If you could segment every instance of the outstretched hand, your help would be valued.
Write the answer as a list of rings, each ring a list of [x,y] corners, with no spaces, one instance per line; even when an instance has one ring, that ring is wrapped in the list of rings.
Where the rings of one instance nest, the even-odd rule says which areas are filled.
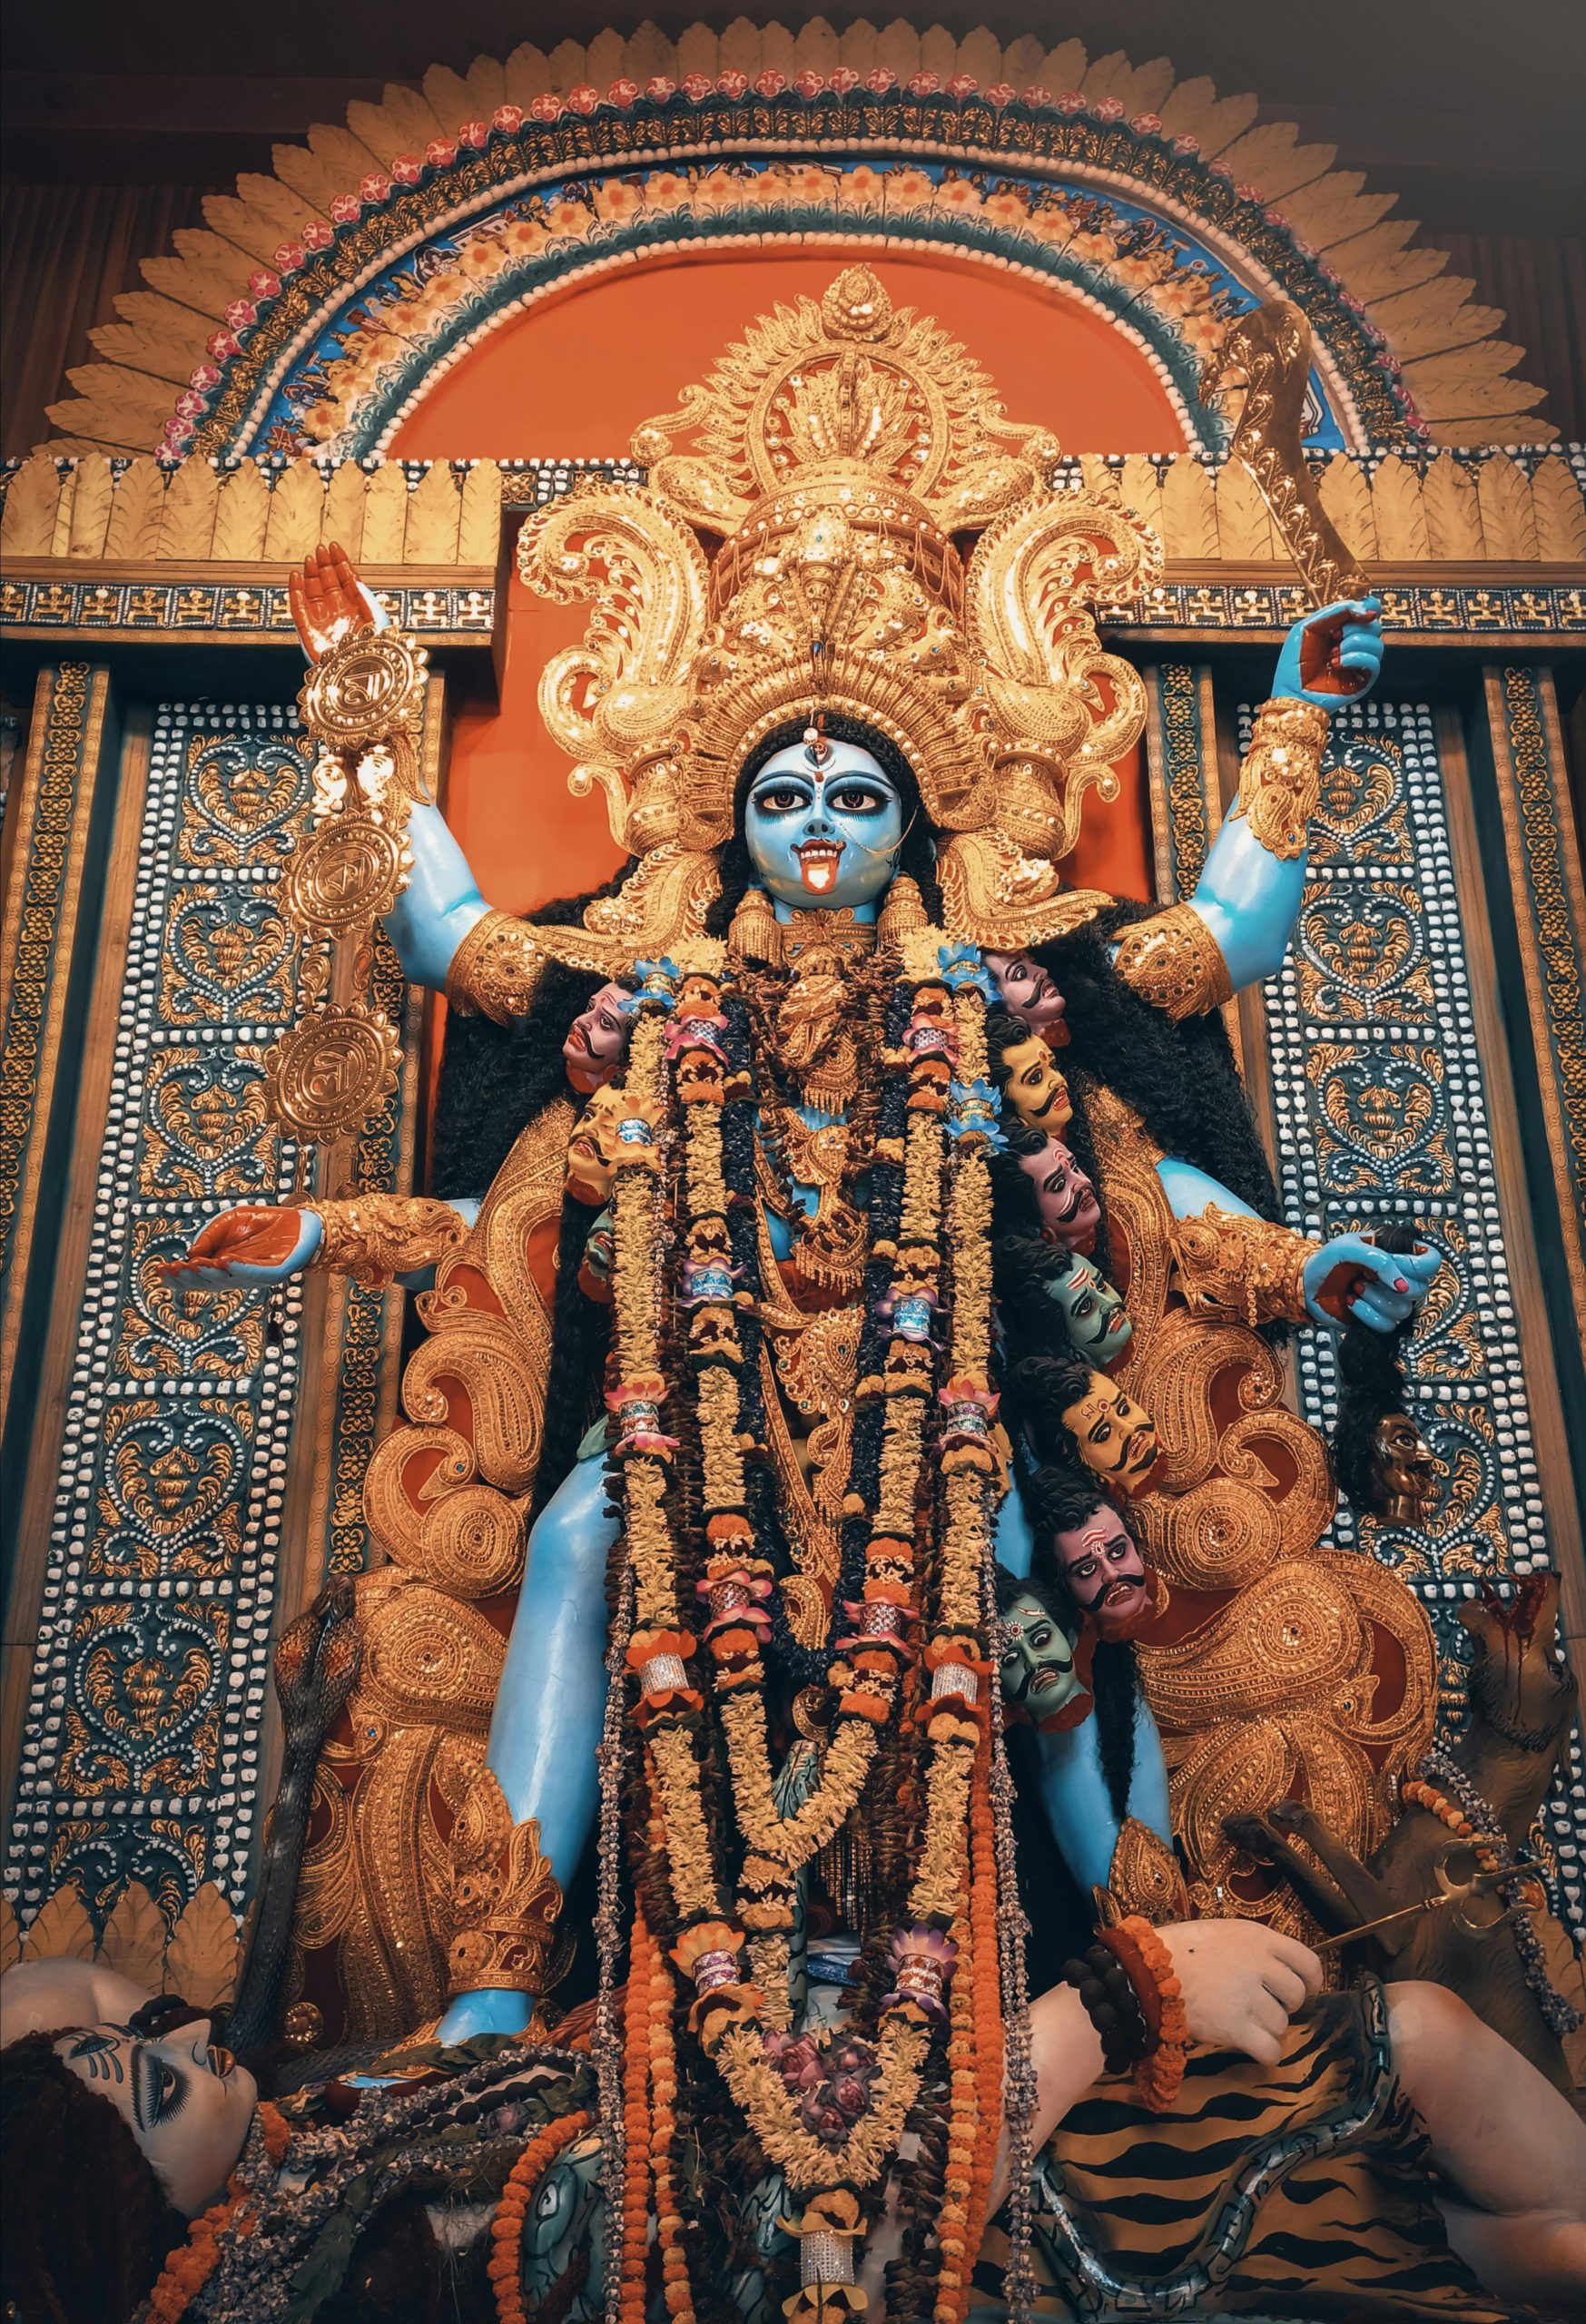
[[[1320,1959],[1309,1947],[1259,1923],[1240,1919],[1206,1919],[1164,1926],[1158,1931],[1180,1983],[1190,2039],[1195,2043],[1237,2050],[1266,2065],[1276,2063],[1290,2019],[1322,1989]]]
[[[1362,699],[1371,689],[1380,673],[1384,647],[1380,626],[1381,601],[1373,596],[1364,599],[1337,602],[1306,616],[1291,627],[1280,655],[1272,690],[1275,698],[1303,699],[1331,711],[1342,702]]]
[[[241,1205],[219,1214],[198,1232],[183,1258],[163,1264],[164,1279],[182,1288],[221,1288],[234,1285],[271,1285],[283,1281],[307,1265],[318,1249],[323,1230],[318,1213],[291,1206]]]
[[[340,545],[332,543],[309,552],[300,572],[293,570],[288,579],[289,603],[295,625],[309,660],[316,664],[353,632],[364,628],[382,629],[387,625],[384,613],[358,576],[350,557]]]
[[[1360,1235],[1335,1236],[1313,1254],[1304,1265],[1303,1283],[1307,1310],[1313,1320],[1335,1329],[1358,1322],[1379,1333],[1390,1333],[1407,1321],[1425,1299],[1443,1257],[1441,1250],[1427,1245],[1402,1254],[1387,1252]]]

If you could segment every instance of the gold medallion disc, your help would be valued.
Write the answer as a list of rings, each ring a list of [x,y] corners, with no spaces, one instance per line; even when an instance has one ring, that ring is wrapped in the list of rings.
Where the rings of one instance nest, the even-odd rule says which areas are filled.
[[[360,816],[340,815],[323,823],[296,848],[283,884],[282,900],[292,924],[307,936],[338,938],[366,928],[390,910],[406,883],[410,857],[403,839],[388,825]]]
[[[400,1053],[397,1032],[382,1011],[358,1003],[318,1010],[282,1037],[265,1059],[267,1098],[274,1118],[294,1135],[326,1143],[360,1127],[379,1100],[397,1087]]]
[[[397,631],[361,630],[353,634],[328,653],[311,670],[299,696],[306,723],[318,736],[333,746],[358,751],[419,723],[428,671],[428,652]]]

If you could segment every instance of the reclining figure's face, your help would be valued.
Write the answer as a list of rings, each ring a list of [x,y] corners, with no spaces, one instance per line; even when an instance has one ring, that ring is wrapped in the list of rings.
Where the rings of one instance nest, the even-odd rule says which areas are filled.
[[[803,743],[778,751],[752,779],[744,812],[744,839],[758,876],[773,900],[795,910],[815,907],[849,909],[874,902],[892,881],[904,830],[903,804],[896,786],[871,753],[856,744],[832,740],[821,764],[815,764]]]
[[[127,2026],[108,2024],[69,2029],[56,2037],[55,2051],[93,2092],[108,2099],[123,2116],[172,2202],[186,2216],[194,2217],[220,2194],[241,2149],[257,2098],[254,2080],[225,2050],[212,2043],[209,2019],[192,2020],[160,2040],[140,2039]]]

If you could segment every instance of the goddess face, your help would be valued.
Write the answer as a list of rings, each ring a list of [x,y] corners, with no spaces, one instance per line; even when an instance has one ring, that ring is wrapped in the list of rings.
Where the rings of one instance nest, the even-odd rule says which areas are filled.
[[[1065,1021],[1065,1000],[1046,970],[1026,955],[989,951],[983,956],[1000,989],[1004,1006],[1054,1048],[1066,1045],[1070,1036]]]
[[[1065,1708],[1081,1689],[1074,1661],[1073,1640],[1032,1592],[1021,1592],[1008,1609],[1003,1620],[1012,1627],[999,1666],[1003,1698],[1037,1725],[1044,1724]]]
[[[576,1090],[587,1095],[611,1080],[618,1070],[632,1019],[622,1006],[631,998],[624,986],[608,982],[596,993],[585,1011],[575,1019],[563,1048],[568,1079]]]
[[[1075,1436],[1081,1457],[1088,1468],[1130,1495],[1141,1492],[1158,1456],[1158,1440],[1149,1415],[1104,1374],[1092,1372],[1087,1393],[1063,1411],[1062,1419]]]
[[[124,2118],[172,2204],[187,2217],[195,2217],[218,2197],[243,2146],[257,2098],[255,2081],[225,2050],[212,2043],[210,2019],[192,2020],[159,2040],[138,2039],[127,2026],[106,2023],[65,2030],[53,2044],[58,2056],[94,2093],[109,2100]]]
[[[1063,1272],[1052,1275],[1046,1284],[1047,1294],[1061,1311],[1069,1339],[1076,1351],[1100,1364],[1109,1364],[1124,1350],[1132,1336],[1132,1324],[1119,1294],[1082,1255],[1073,1249],[1065,1252]]]
[[[792,909],[852,909],[873,903],[893,878],[904,831],[904,805],[896,786],[871,753],[857,744],[830,740],[818,764],[804,743],[793,744],[777,752],[752,779],[744,812],[744,838],[757,874],[773,900]]]
[[[1034,1186],[1041,1229],[1046,1239],[1088,1256],[1093,1248],[1100,1222],[1100,1208],[1092,1182],[1078,1166],[1069,1148],[1049,1135],[1043,1148],[1019,1157],[1019,1166]]]
[[[1027,1040],[1004,1049],[1001,1061],[1009,1075],[1005,1091],[1020,1120],[1029,1127],[1057,1136],[1072,1118],[1067,1081],[1052,1064],[1050,1049],[1045,1040],[1033,1032]]]
[[[1079,1527],[1055,1534],[1054,1545],[1058,1561],[1077,1607],[1086,1615],[1104,1640],[1126,1637],[1150,1609],[1148,1576],[1137,1544],[1114,1510],[1100,1502]]]

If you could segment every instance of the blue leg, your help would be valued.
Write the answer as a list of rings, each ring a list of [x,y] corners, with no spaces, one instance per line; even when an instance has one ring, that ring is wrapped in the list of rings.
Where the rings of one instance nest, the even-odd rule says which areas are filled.
[[[597,1456],[579,1462],[542,1511],[530,1537],[527,1562],[489,1733],[486,1761],[500,1783],[514,1821],[538,1820],[540,1846],[564,1888],[576,1867],[596,1816],[598,1785],[596,1758],[605,1712],[607,1626],[605,1583],[607,1558],[617,1533],[617,1519],[607,1512],[604,1459]],[[456,2042],[481,2034],[521,2032],[532,2015],[533,1997],[516,1991],[488,1989],[457,1998],[441,2021],[438,2038]]]

